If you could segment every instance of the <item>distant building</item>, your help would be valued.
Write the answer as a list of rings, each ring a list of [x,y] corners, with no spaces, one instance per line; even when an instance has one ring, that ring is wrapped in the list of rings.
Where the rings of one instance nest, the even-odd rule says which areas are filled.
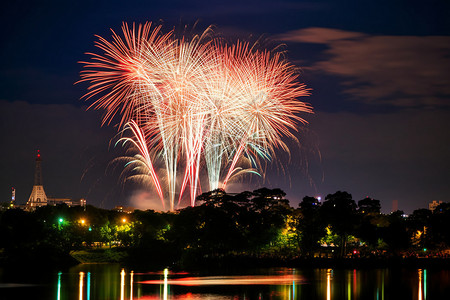
[[[47,197],[44,190],[42,177],[41,164],[41,156],[39,150],[38,150],[36,158],[35,174],[34,179],[34,185],[30,196],[26,204],[26,210],[32,211],[39,207],[47,205]]]
[[[84,199],[74,200],[70,198],[51,198],[49,197],[47,201],[47,205],[55,206],[61,204],[65,204],[70,207],[75,206],[80,206],[85,207],[86,205],[86,200]]]
[[[428,206],[429,206],[429,210],[434,211],[438,205],[442,204],[443,202],[444,201],[440,201],[432,200],[434,201],[430,202]]]
[[[129,214],[133,213],[136,209],[137,208],[131,207],[117,206],[112,210],[119,212],[121,212]]]
[[[51,198],[46,196],[43,185],[41,163],[41,158],[40,151],[38,150],[36,158],[35,176],[34,181],[34,185],[30,196],[25,206],[14,205],[18,208],[23,208],[28,211],[34,211],[38,207],[49,205],[55,206],[59,204],[65,204],[69,206],[86,206],[86,200],[84,199],[75,200],[68,198]],[[13,200],[15,200],[15,190],[13,190]]]

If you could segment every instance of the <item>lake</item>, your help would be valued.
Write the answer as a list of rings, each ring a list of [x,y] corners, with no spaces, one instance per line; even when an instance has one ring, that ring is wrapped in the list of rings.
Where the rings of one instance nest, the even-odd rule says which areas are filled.
[[[416,299],[421,300],[450,299],[450,270],[398,268],[394,269],[312,269],[276,268],[249,270],[231,273],[216,272],[200,273],[175,272],[168,270],[147,272],[125,268],[115,264],[85,264],[60,270],[15,268],[0,268],[0,299],[47,299],[64,300],[68,299],[89,300],[115,299],[119,300],[178,299],[192,299],[196,300],[213,299],[319,299],[323,300],[340,299]]]

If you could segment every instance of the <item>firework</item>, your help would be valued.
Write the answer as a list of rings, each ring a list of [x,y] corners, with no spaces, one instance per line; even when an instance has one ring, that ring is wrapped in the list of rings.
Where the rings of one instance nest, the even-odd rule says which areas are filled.
[[[138,150],[138,153],[133,156],[128,157],[124,157],[119,160],[126,160],[125,169],[125,173],[128,179],[135,178],[143,179],[146,182],[153,182],[155,186],[164,208],[165,208],[164,198],[160,183],[153,166],[151,155],[147,145],[147,142],[142,131],[134,120],[125,124],[125,130],[130,130],[132,133],[132,137],[122,137],[116,143],[131,144]],[[130,173],[138,173],[135,175],[129,176]],[[147,179],[150,177],[151,181]]]
[[[125,137],[119,140],[132,145],[139,151],[125,166],[125,170],[141,170],[144,178],[151,178],[164,205],[164,195],[168,198],[170,210],[175,209],[177,193],[179,204],[185,190],[189,190],[190,204],[195,206],[195,198],[200,190],[200,170],[205,167],[210,190],[225,186],[232,176],[246,172],[260,171],[260,161],[273,157],[277,149],[290,152],[283,140],[285,137],[295,139],[294,131],[298,122],[306,122],[297,115],[301,112],[313,112],[310,106],[297,99],[308,94],[308,90],[299,82],[297,69],[286,60],[280,52],[256,49],[248,43],[239,42],[229,45],[210,35],[210,29],[189,39],[185,36],[177,37],[173,31],[163,34],[160,26],[152,27],[151,23],[129,27],[125,22],[122,27],[123,38],[113,31],[112,42],[100,37],[96,45],[104,54],[89,53],[91,61],[83,63],[85,68],[81,73],[81,81],[90,82],[89,90],[84,97],[88,99],[97,98],[89,108],[105,110],[103,124],[119,119],[119,127],[131,132],[132,137]],[[153,165],[162,163],[165,168],[165,176],[156,172]],[[242,161],[248,161],[249,168],[242,169]],[[160,176],[164,177],[165,193],[160,183]]]

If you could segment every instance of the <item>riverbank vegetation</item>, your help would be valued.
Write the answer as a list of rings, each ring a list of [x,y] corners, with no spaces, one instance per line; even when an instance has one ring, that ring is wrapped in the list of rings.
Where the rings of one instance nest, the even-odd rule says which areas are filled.
[[[129,214],[90,206],[85,207],[49,206],[38,208],[34,213],[12,208],[0,213],[0,258],[2,263],[69,261],[74,258],[79,262],[120,262],[132,264],[143,264],[156,267],[168,266],[191,267],[207,264],[215,265],[280,264],[337,261],[350,261],[423,258],[445,259],[450,256],[450,203],[442,203],[433,211],[426,209],[417,209],[409,217],[398,211],[387,214],[381,214],[380,201],[368,198],[355,201],[349,193],[340,191],[328,195],[322,202],[313,197],[304,197],[298,207],[291,207],[282,190],[262,188],[251,192],[228,194],[222,190],[211,191],[197,197],[197,206],[184,208],[175,212],[135,211]]]

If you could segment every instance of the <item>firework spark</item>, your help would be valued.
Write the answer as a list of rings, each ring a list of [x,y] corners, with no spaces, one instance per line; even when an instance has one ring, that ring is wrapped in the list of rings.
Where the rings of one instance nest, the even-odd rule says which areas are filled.
[[[83,62],[85,68],[81,73],[81,80],[91,83],[84,99],[97,98],[89,108],[105,110],[103,124],[112,122],[114,118],[119,118],[119,128],[123,128],[132,133],[132,137],[121,138],[120,141],[133,145],[139,153],[126,165],[126,169],[143,170],[143,175],[149,175],[163,203],[167,194],[170,210],[174,210],[177,193],[179,204],[184,192],[188,187],[191,206],[195,206],[195,198],[200,190],[200,170],[205,166],[210,190],[218,188],[221,180],[223,189],[232,176],[246,171],[255,172],[260,166],[260,161],[274,156],[277,148],[289,153],[289,149],[282,139],[287,137],[296,140],[294,133],[298,122],[306,123],[298,114],[302,112],[311,113],[313,108],[297,99],[308,94],[306,87],[298,81],[299,74],[294,66],[286,60],[281,52],[257,49],[244,41],[229,45],[211,35],[210,29],[189,39],[185,36],[177,37],[173,31],[163,34],[160,26],[152,27],[152,23],[129,27],[125,22],[122,27],[123,38],[113,31],[112,43],[99,36],[96,45],[104,54],[87,53],[91,56],[91,61]],[[154,168],[155,163],[163,163],[166,171],[164,192]],[[249,161],[251,167],[246,170],[241,167],[241,160]],[[179,173],[184,174],[178,182]]]

